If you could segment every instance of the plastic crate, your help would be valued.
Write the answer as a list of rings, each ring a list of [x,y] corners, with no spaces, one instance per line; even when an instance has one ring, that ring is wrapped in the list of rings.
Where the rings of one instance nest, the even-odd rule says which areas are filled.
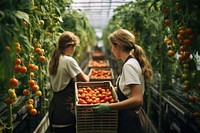
[[[93,89],[97,87],[102,87],[108,89],[110,89],[114,98],[116,102],[118,102],[118,98],[114,89],[110,81],[106,81],[102,82],[76,82],[75,85],[76,103],[75,107],[76,121],[76,127],[77,133],[115,133],[117,132],[118,120],[118,112],[117,110],[113,110],[102,115],[92,111],[92,107],[96,105],[94,104],[78,104],[78,89],[84,87],[89,87]]]
[[[110,67],[109,61],[107,60],[95,60],[91,59],[89,62],[89,63],[88,67],[91,68],[105,68]]]
[[[111,81],[113,84],[114,78],[114,76],[112,68],[91,68],[88,75],[90,77],[90,81]],[[105,70],[106,73],[106,71],[110,71],[110,72],[106,74],[107,73],[103,74],[105,76],[102,76],[102,73],[98,74],[97,72],[94,77],[94,75],[91,75],[95,72],[94,71],[98,72],[96,71],[102,71],[100,70]],[[106,76],[108,77],[103,77]]]

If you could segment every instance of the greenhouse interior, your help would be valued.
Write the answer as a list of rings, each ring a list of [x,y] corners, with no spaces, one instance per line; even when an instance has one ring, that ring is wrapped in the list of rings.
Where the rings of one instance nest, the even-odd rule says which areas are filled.
[[[141,131],[148,133],[200,133],[200,16],[200,4],[199,0],[0,0],[0,133],[66,133],[65,131],[58,131],[59,127],[54,126],[54,119],[50,120],[52,114],[50,106],[58,93],[52,86],[52,83],[61,91],[59,83],[73,83],[73,97],[72,102],[68,102],[65,108],[73,106],[73,132],[69,131],[67,133],[121,133],[122,123],[126,121],[122,121],[123,110],[128,111],[135,115],[134,119],[141,124]],[[73,40],[65,46],[61,46],[61,36],[65,31],[69,31],[79,39],[79,44]],[[53,80],[55,76],[54,71],[58,72],[61,65],[61,57],[67,56],[66,64],[68,59],[72,60],[74,64],[63,65],[69,68],[64,68],[59,74],[58,79]],[[129,77],[132,73],[136,74],[137,69],[128,67],[127,63],[133,60],[139,61],[140,77],[135,76],[133,80]],[[135,54],[139,45],[142,49],[149,64],[145,69],[146,62],[140,58],[142,55]],[[141,107],[144,111],[145,124],[140,120],[136,108]],[[126,99],[122,101],[118,92],[123,87],[127,87],[126,90],[130,95],[126,95],[122,92]],[[123,60],[122,56],[128,51],[124,51],[131,47],[129,52],[134,54],[130,59]],[[57,96],[60,102],[56,102],[55,109],[60,103],[60,108],[64,108],[65,101]],[[147,81],[144,77],[147,71],[151,71],[152,76]],[[72,55],[66,54],[66,49],[73,48],[74,50]],[[56,49],[59,53],[59,59],[56,66],[56,58]],[[120,30],[128,34],[122,34],[121,38],[117,38]],[[131,46],[126,42],[134,36]],[[127,122],[127,127],[136,127],[131,123]],[[134,133],[135,129],[128,132],[128,129],[122,133]],[[126,73],[129,81],[122,78]],[[70,81],[70,73],[74,74],[77,72]],[[60,47],[65,48],[65,51],[60,51]],[[137,79],[142,77],[141,81],[136,82]],[[119,54],[117,56],[116,51],[117,49]],[[66,128],[69,124],[64,124]],[[57,108],[58,112],[62,111]],[[73,65],[77,65],[70,69]]]

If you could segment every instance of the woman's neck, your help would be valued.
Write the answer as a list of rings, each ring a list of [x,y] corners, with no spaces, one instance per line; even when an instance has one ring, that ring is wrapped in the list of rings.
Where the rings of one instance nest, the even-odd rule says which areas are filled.
[[[132,54],[128,53],[123,52],[121,55],[121,59],[124,63],[130,54],[131,55]]]

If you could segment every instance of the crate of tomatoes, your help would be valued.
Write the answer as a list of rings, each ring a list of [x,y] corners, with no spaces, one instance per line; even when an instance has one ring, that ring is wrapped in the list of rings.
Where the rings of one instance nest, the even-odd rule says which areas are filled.
[[[76,102],[75,106],[76,122],[76,129],[78,133],[103,133],[103,132],[107,133],[107,132],[111,133],[115,133],[117,132],[118,118],[118,112],[117,110],[113,110],[102,115],[95,112],[93,112],[93,107],[101,103],[108,103],[118,102],[118,99],[115,91],[110,81],[102,81],[100,82],[76,82],[75,85]]]
[[[90,81],[111,81],[113,84],[114,77],[112,68],[91,68],[88,75],[90,77]]]
[[[107,60],[95,60],[91,59],[89,62],[89,63],[88,67],[91,68],[100,68],[98,67],[102,68],[105,68],[110,66],[109,61]]]

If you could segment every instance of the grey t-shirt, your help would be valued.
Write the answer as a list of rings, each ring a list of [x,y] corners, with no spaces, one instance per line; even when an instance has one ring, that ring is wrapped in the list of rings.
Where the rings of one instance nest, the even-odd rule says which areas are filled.
[[[141,68],[138,62],[135,58],[133,58],[129,59],[123,66],[122,71],[121,77],[120,75],[119,86],[120,90],[124,93],[123,94],[129,98],[131,97],[131,91],[129,87],[128,86],[128,85],[133,84],[139,84],[141,85],[143,94],[144,94],[145,88],[144,81],[144,77],[143,77]]]
[[[69,56],[63,55],[61,55],[59,61],[59,63],[57,73],[55,76],[49,75],[50,81],[51,81],[51,85],[54,92],[57,92],[62,90],[67,86],[71,79],[76,77],[81,71],[82,73],[82,69],[79,66],[75,59]]]

